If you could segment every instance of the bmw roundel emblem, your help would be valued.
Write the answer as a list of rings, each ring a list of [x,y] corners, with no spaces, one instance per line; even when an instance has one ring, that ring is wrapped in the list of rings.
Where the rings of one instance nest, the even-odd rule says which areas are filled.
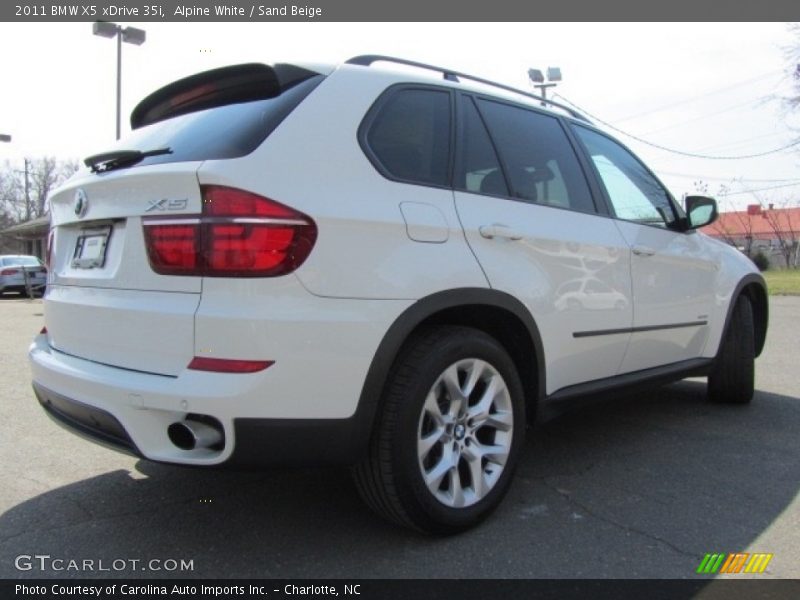
[[[74,213],[78,218],[82,218],[86,213],[88,209],[88,199],[84,190],[82,189],[78,189],[75,194],[74,205]]]

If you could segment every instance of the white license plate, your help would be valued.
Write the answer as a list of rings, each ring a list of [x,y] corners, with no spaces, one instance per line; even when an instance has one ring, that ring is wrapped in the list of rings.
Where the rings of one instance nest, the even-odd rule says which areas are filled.
[[[105,264],[106,251],[111,231],[111,226],[100,228],[83,230],[77,239],[72,261],[72,266],[78,268],[100,268]]]

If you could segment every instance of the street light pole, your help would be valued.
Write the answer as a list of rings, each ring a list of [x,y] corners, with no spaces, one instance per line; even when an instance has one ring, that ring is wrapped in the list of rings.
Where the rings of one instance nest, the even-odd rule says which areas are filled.
[[[102,37],[111,38],[116,36],[117,48],[116,99],[116,140],[120,139],[121,135],[121,71],[122,65],[121,60],[122,42],[130,43],[136,45],[142,45],[145,41],[147,33],[143,30],[131,27],[124,28],[114,23],[99,21],[93,24],[93,34]]]
[[[30,221],[31,217],[30,187],[29,184],[29,161],[26,157],[24,160],[24,181],[25,191],[26,213],[26,221]]]
[[[121,61],[122,41],[121,29],[118,28],[116,37],[117,45],[117,70],[116,93],[116,139],[119,140],[121,136],[121,71],[122,65]]]

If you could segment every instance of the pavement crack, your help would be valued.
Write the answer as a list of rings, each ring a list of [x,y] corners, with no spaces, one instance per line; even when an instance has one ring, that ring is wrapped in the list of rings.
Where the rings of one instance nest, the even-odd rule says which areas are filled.
[[[697,553],[685,550],[679,547],[668,540],[650,532],[622,523],[596,512],[583,503],[577,500],[570,494],[552,484],[548,480],[548,476],[541,479],[545,486],[556,493],[568,503],[580,509],[591,517],[606,523],[627,532],[645,537],[665,546],[677,553],[683,556],[694,558],[698,558],[703,555]]]
[[[542,475],[531,478],[535,480],[540,480],[547,483],[545,480],[560,477],[579,477],[585,475],[595,467],[597,463],[593,462],[583,467],[572,471],[560,473],[553,473],[546,475]]]

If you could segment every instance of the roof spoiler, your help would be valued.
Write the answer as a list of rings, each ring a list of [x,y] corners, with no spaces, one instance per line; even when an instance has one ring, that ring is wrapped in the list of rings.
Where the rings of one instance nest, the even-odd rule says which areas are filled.
[[[132,129],[136,129],[178,116],[219,106],[277,97],[285,90],[311,77],[320,74],[297,66],[286,64],[277,64],[273,66],[259,63],[249,63],[220,68],[199,73],[174,82],[152,93],[139,103],[132,112],[130,119]]]

